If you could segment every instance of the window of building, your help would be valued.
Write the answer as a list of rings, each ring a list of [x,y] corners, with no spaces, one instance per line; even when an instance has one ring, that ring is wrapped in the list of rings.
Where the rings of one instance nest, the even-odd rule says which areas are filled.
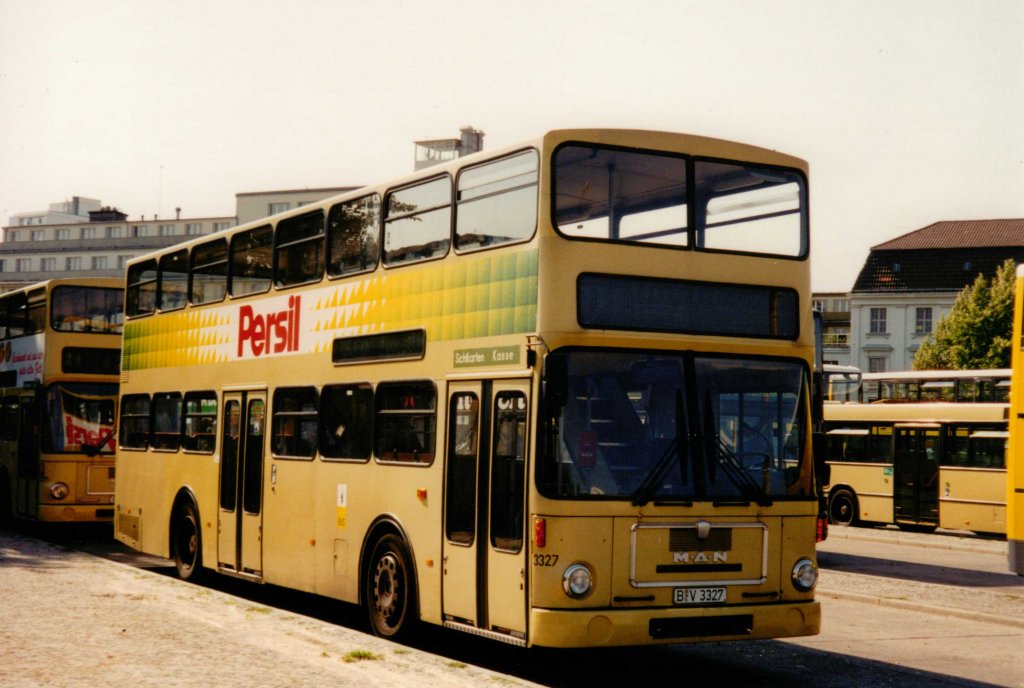
[[[154,394],[152,405],[152,435],[151,442],[154,449],[177,451],[180,445],[182,400],[181,394],[176,392]]]
[[[31,230],[31,241],[36,242],[45,240],[45,230]]]
[[[91,259],[91,265],[93,270],[103,270],[107,269],[108,265],[108,256],[93,256]]]
[[[887,357],[868,357],[868,372],[887,372]]]
[[[82,270],[82,257],[67,257],[66,260],[65,270],[70,271],[77,271]]]
[[[202,234],[202,223],[186,223],[185,227],[185,231],[186,235],[194,236]]]
[[[95,238],[95,227],[83,227],[81,230],[81,239],[86,240]]]
[[[932,308],[928,307],[924,308],[915,308],[915,334],[930,334],[932,331]]]
[[[6,234],[6,240],[10,242],[17,242],[21,241],[21,232],[18,230],[8,230]]]
[[[71,239],[71,228],[60,228],[56,230],[55,235],[56,239],[62,241],[66,241]]]
[[[317,451],[318,428],[318,395],[315,387],[298,387],[294,388],[278,388],[274,393],[272,423],[272,452],[275,456],[295,458],[312,458]]]
[[[385,198],[384,263],[391,266],[441,257],[447,253],[450,242],[451,224],[451,180],[447,175],[392,192]]]
[[[117,255],[117,269],[123,269],[126,267],[127,263],[133,256],[131,255]]]
[[[268,215],[274,215],[280,213],[285,212],[291,209],[291,204],[288,202],[281,203],[270,203],[268,206]]]
[[[227,242],[224,238],[195,246],[191,252],[190,283],[190,302],[196,305],[222,301],[225,297],[227,289],[228,268],[227,259]]]
[[[375,452],[379,460],[383,462],[426,464],[432,463],[434,456],[436,417],[436,394],[433,384],[429,382],[404,382],[400,383],[380,383],[375,396],[376,420],[374,429],[375,439]]]
[[[844,313],[849,312],[850,308],[849,301],[848,299],[834,299],[832,305],[832,311],[838,313]]]
[[[106,229],[106,238],[121,238],[123,233],[123,228],[119,226],[108,226]]]
[[[372,452],[374,404],[373,400],[373,391],[369,384],[356,384],[352,385],[324,385],[320,397],[320,430],[319,449],[321,456],[331,459],[344,459],[367,460]]]
[[[275,235],[275,282],[277,287],[283,287],[319,281],[324,275],[324,215],[321,210],[284,220],[278,223]]]
[[[18,258],[15,263],[17,272],[27,272],[31,271],[32,267],[32,259],[28,258]]]
[[[175,227],[173,224],[162,224],[158,226],[158,236],[172,236],[176,234]]]
[[[4,259],[0,259],[0,272],[6,272],[6,260]]]
[[[328,217],[328,274],[333,277],[364,272],[375,268],[379,259],[380,195],[375,194],[358,199],[338,204],[331,208]]]
[[[887,332],[887,308],[870,308],[870,316],[869,333],[874,334],[883,334]]]
[[[227,229],[232,225],[228,222],[214,222],[213,225],[213,232],[221,231]]]
[[[232,235],[230,250],[230,271],[229,286],[230,294],[236,297],[269,291],[273,275],[273,233],[270,225],[263,226]]]

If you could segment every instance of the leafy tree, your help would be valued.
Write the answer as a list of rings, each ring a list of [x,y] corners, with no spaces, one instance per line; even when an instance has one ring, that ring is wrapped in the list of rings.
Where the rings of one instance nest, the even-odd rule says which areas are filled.
[[[914,369],[963,369],[1008,368],[1010,364],[1010,346],[1012,335],[1015,267],[1013,260],[1008,259],[999,268],[990,281],[980,274],[973,284],[965,288],[959,293],[951,311],[938,322],[934,333],[919,347],[913,362]]]

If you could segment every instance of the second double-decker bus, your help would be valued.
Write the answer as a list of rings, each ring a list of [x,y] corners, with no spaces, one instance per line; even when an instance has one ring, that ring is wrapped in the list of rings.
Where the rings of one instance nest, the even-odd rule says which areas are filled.
[[[112,521],[114,494],[114,435],[123,315],[123,281],[115,279],[85,278],[62,278],[40,283],[0,295],[0,520],[8,521],[14,518],[48,522],[73,522]]]
[[[825,405],[826,461],[829,468],[827,492],[830,523],[841,525],[868,523],[893,524],[906,529],[931,531],[938,527],[1001,534],[1006,531],[1006,469],[1008,403],[854,403]]]
[[[809,383],[814,351],[808,264],[807,169],[801,160],[757,147],[680,134],[617,130],[558,130],[521,145],[465,158],[135,259],[128,264],[115,534],[131,547],[173,559],[182,578],[210,571],[304,590],[363,605],[374,633],[394,637],[419,620],[523,646],[574,647],[796,636],[818,632],[820,615],[814,596],[817,498],[812,463]]]

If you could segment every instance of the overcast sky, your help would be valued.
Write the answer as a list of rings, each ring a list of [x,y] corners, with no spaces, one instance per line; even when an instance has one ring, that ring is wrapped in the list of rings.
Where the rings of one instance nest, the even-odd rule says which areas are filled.
[[[642,0],[397,1],[163,0],[0,0],[0,224],[16,213],[36,211],[76,195],[99,199],[136,217],[149,216],[234,216],[236,192],[371,184],[411,172],[416,139],[455,137],[465,124],[485,131],[485,149],[511,144],[558,127],[603,126],[672,130],[739,140],[804,157],[811,165],[813,289],[848,291],[871,246],[939,220],[1024,217],[1024,0]]]

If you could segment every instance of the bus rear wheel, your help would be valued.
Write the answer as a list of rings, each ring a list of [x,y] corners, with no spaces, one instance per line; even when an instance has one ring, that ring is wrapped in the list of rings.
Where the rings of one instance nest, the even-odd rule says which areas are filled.
[[[186,500],[176,508],[172,526],[171,553],[178,576],[183,580],[194,580],[198,578],[201,566],[200,530],[198,512],[195,506],[190,500]]]
[[[393,638],[406,634],[413,621],[415,596],[409,556],[403,541],[392,533],[378,540],[372,551],[365,578],[365,603],[371,628],[374,634],[380,637]]]
[[[845,526],[854,525],[857,521],[857,505],[856,498],[852,491],[845,489],[839,489],[831,493],[829,500],[829,509],[828,513],[830,523]]]

